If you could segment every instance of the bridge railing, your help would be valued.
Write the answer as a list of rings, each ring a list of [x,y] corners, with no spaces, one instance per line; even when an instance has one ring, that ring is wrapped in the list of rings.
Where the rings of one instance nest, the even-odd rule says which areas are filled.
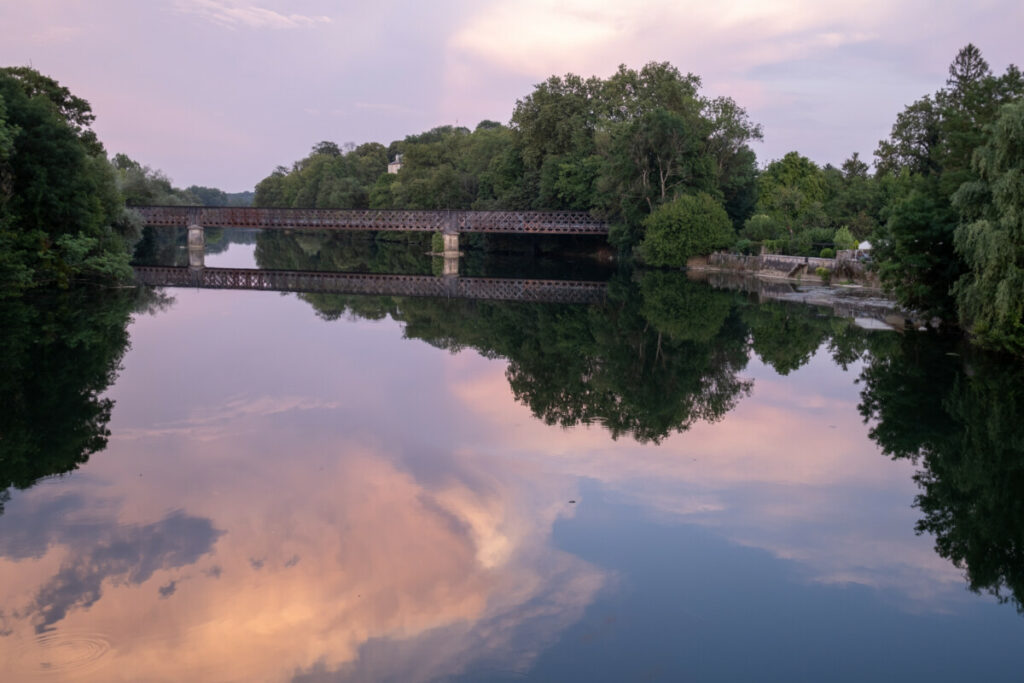
[[[585,212],[563,211],[448,211],[390,210],[300,209],[235,207],[137,206],[131,207],[141,214],[146,225],[157,226],[180,226],[197,225],[209,227],[276,229],[421,231],[438,232],[469,232],[529,234],[608,234],[608,225]]]

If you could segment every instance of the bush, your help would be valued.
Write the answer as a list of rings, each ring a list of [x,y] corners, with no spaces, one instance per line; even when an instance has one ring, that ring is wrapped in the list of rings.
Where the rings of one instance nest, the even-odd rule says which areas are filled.
[[[810,256],[814,255],[813,246],[814,241],[812,232],[808,230],[796,234],[789,240],[788,247],[788,251],[784,252],[793,255],[806,256]]]
[[[757,243],[745,238],[742,238],[735,242],[732,249],[735,253],[746,255],[754,254],[758,250],[759,246]]]
[[[859,243],[846,226],[841,226],[835,233],[833,240],[836,249],[843,250],[849,250],[858,248]]]
[[[828,284],[830,281],[832,275],[832,271],[828,268],[822,266],[818,266],[815,270],[816,275],[818,275],[824,283]]]
[[[694,195],[685,195],[658,207],[644,221],[645,235],[636,252],[642,261],[654,266],[683,267],[689,258],[708,254],[716,250],[729,247],[735,240],[732,224],[721,203],[706,193]]]
[[[759,241],[768,240],[776,238],[783,232],[783,227],[781,223],[771,216],[764,214],[757,214],[748,219],[745,223],[741,232],[741,236],[750,240]]]
[[[821,258],[835,258],[836,254],[835,250],[830,248],[824,248],[820,251],[819,256]]]

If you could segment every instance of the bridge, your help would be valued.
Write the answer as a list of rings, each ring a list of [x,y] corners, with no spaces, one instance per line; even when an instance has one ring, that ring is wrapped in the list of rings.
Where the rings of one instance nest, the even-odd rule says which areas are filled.
[[[582,304],[600,303],[605,300],[607,287],[605,282],[507,278],[492,278],[382,274],[368,274],[250,269],[135,266],[136,282],[150,286],[225,289],[242,289],[287,292],[377,295]]]
[[[188,227],[190,245],[203,243],[203,227],[312,230],[375,231],[408,231],[439,232],[444,235],[444,250],[446,257],[458,254],[458,234],[463,233],[491,233],[559,235],[607,235],[608,225],[585,212],[560,211],[370,210],[171,206],[133,206],[148,226]]]

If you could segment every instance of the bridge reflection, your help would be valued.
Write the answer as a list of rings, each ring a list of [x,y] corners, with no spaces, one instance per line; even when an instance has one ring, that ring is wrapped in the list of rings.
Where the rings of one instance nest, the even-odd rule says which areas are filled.
[[[604,302],[608,285],[604,282],[511,278],[462,277],[455,275],[442,276],[324,272],[221,268],[202,268],[135,266],[136,282],[149,286],[263,290],[268,291],[452,298],[511,301],[588,304]]]

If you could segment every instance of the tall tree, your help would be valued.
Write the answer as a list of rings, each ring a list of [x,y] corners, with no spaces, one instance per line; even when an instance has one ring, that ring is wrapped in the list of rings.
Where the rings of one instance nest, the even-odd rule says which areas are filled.
[[[960,324],[984,345],[1024,355],[1024,101],[1005,106],[989,134],[987,143],[976,152],[974,165],[980,180],[963,184],[952,200],[964,219],[955,234],[955,247],[970,268],[955,285]]]
[[[126,220],[111,168],[94,133],[88,128],[94,118],[87,102],[76,97],[56,81],[25,67],[0,69],[0,248],[6,253],[0,260],[0,279],[5,283],[0,297],[32,284],[54,283],[63,285],[80,278],[130,278],[125,237],[134,225]]]
[[[950,199],[962,184],[978,181],[977,171],[970,165],[974,150],[985,141],[985,127],[993,123],[1002,104],[1014,101],[1024,95],[1024,82],[1018,69],[1011,65],[1001,77],[995,77],[977,47],[970,43],[959,51],[950,67],[946,87],[914,103],[898,116],[889,139],[880,142],[876,152],[878,173],[895,177],[896,193],[887,212],[887,223],[877,232],[875,244],[882,282],[906,305],[948,320],[955,319],[955,305],[952,286],[969,267],[954,246],[954,233],[959,221]]]

